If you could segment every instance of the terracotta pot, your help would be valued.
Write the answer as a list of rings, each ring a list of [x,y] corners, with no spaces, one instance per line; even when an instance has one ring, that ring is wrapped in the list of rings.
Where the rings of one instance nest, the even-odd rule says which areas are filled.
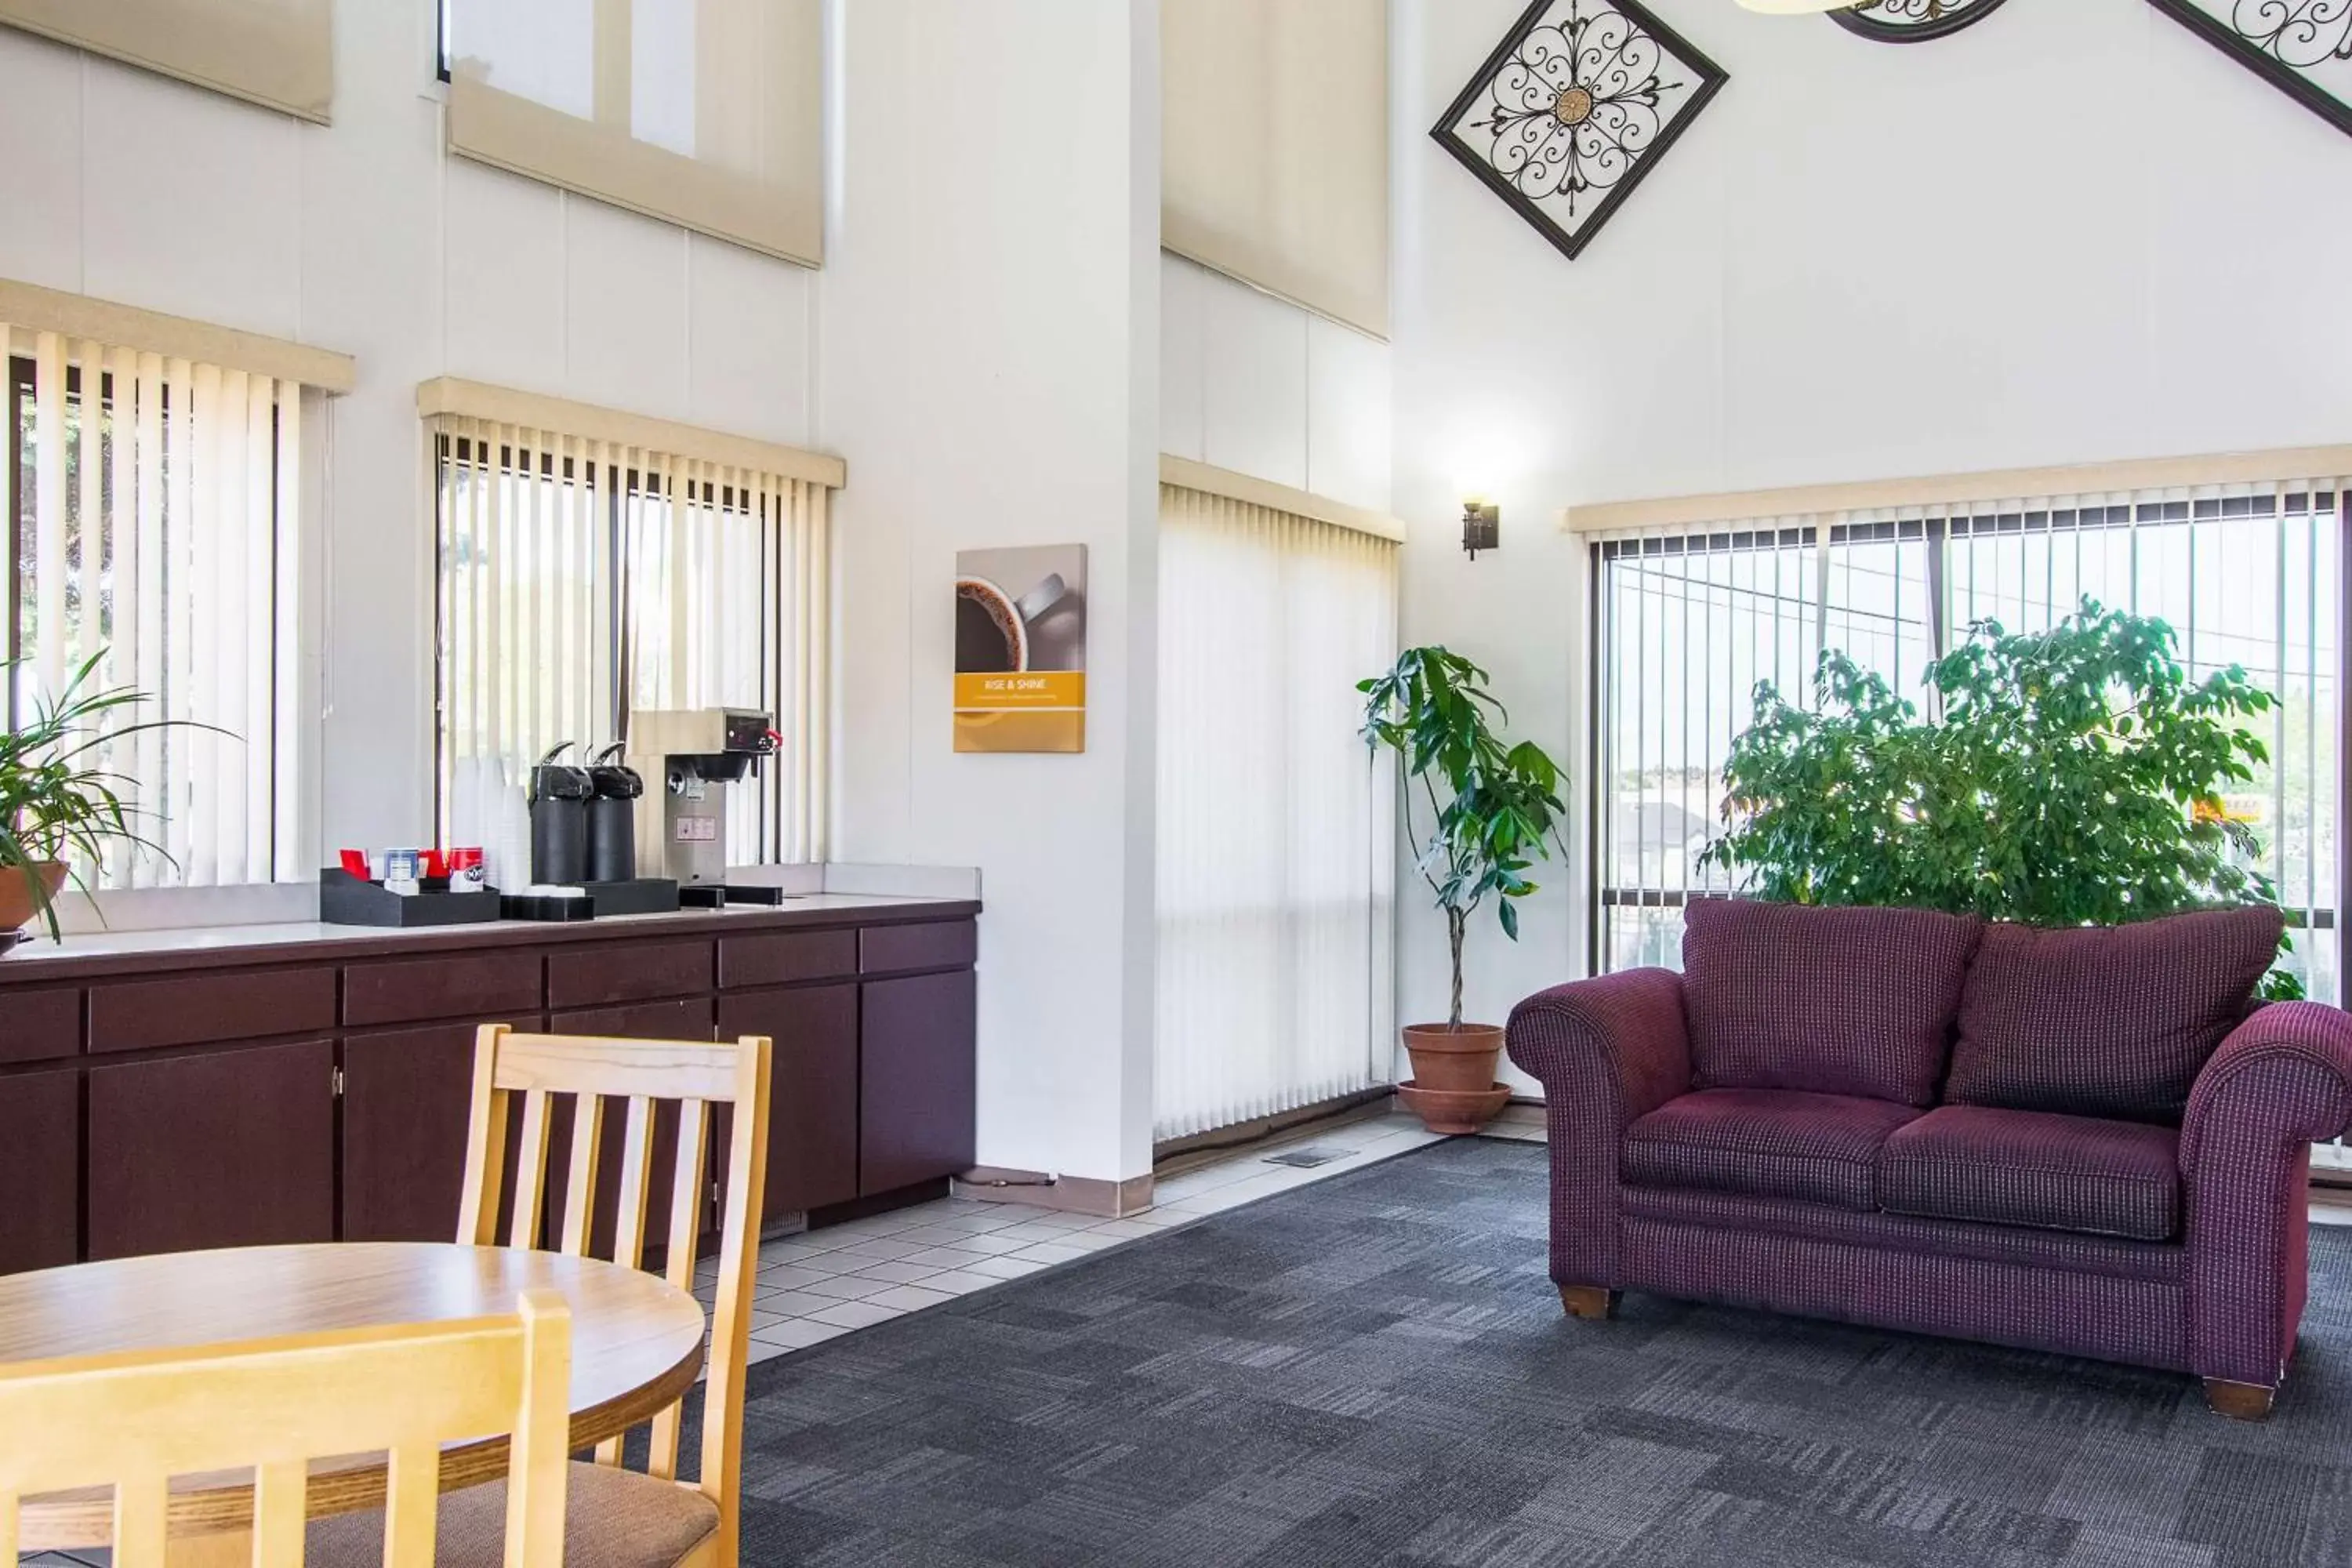
[[[1497,1062],[1506,1039],[1503,1028],[1493,1026],[1465,1024],[1460,1026],[1425,1025],[1405,1026],[1402,1032],[1412,1060],[1414,1081],[1424,1089],[1436,1092],[1486,1093],[1496,1082]]]
[[[1424,1089],[1411,1081],[1398,1087],[1398,1097],[1420,1116],[1430,1131],[1446,1134],[1475,1134],[1496,1117],[1507,1103],[1511,1090],[1499,1083],[1479,1091],[1442,1091]]]
[[[0,867],[0,931],[13,931],[23,928],[38,915],[41,905],[34,889],[33,873],[37,872],[53,900],[65,882],[68,867],[60,861],[38,863],[34,867],[16,866]]]

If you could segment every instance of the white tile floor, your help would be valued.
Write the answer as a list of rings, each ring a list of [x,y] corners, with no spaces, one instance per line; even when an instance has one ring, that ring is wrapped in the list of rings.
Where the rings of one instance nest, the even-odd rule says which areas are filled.
[[[1439,1141],[1409,1114],[1393,1114],[1317,1133],[1301,1143],[1352,1151],[1347,1157],[1307,1170],[1266,1163],[1266,1156],[1300,1144],[1256,1148],[1156,1184],[1154,1206],[1132,1216],[1108,1220],[1016,1203],[959,1195],[763,1243],[751,1331],[751,1362],[759,1362],[1100,1251],[1114,1248],[1232,1207],[1342,1173]],[[1541,1124],[1498,1122],[1491,1131],[1501,1136],[1542,1136]],[[716,1263],[705,1260],[697,1291],[708,1307],[712,1299]]]

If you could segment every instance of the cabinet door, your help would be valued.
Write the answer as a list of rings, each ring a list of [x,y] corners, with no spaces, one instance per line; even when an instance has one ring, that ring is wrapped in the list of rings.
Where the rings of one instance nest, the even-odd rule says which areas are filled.
[[[66,1265],[78,1261],[79,1239],[79,1185],[81,1149],[80,1074],[73,1069],[32,1072],[0,1079],[0,1274]]]
[[[713,1002],[707,996],[552,1014],[549,1022],[552,1033],[707,1042],[713,1037]],[[626,1115],[625,1102],[607,1099],[604,1110],[604,1126],[598,1154],[597,1197],[590,1232],[590,1250],[597,1256],[611,1258],[619,1205],[619,1187]],[[646,1239],[648,1248],[660,1248],[667,1243],[677,1148],[677,1108],[673,1101],[656,1106]],[[551,1126],[547,1182],[547,1239],[550,1246],[561,1241],[565,1206],[564,1186],[570,1169],[573,1096],[551,1096]],[[700,1205],[707,1228],[709,1205],[706,1195]]]
[[[876,1194],[963,1172],[973,1164],[975,1146],[976,996],[974,972],[964,971],[867,983],[861,988],[860,1195]]]
[[[456,1025],[350,1035],[343,1043],[341,1239],[348,1241],[449,1241],[457,1232],[467,1140],[477,1026]],[[529,1016],[502,1020],[523,1031],[539,1029],[541,1020]],[[511,1162],[503,1205],[511,1205]]]
[[[92,1068],[89,1074],[88,1190],[89,1254],[93,1259],[215,1247],[331,1240],[334,1233],[333,1045],[319,1040]]]
[[[772,1039],[767,1173],[762,1203],[764,1222],[772,1223],[788,1215],[849,1201],[857,1195],[858,1072],[857,985],[849,984],[727,994],[719,1000],[718,1034],[724,1040],[746,1035],[765,1036]]]

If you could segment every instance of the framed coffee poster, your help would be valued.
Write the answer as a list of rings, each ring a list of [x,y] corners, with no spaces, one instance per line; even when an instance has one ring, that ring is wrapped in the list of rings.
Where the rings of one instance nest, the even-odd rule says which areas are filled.
[[[954,750],[965,752],[1079,752],[1085,750],[1087,589],[1087,546],[1076,544],[960,552],[955,589]]]

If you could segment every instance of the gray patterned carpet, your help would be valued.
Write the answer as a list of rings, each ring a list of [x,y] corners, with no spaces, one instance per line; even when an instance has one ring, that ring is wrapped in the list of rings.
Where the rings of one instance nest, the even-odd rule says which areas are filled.
[[[1638,1297],[1612,1324],[1566,1322],[1543,1269],[1545,1153],[1540,1145],[1457,1139],[755,1367],[747,1413],[743,1563],[872,1568],[1204,1564],[1822,1568],[1890,1564],[1933,1568],[2277,1568],[2352,1563],[2352,1246],[2340,1231],[2314,1234],[2315,1297],[2290,1393],[2268,1426],[2230,1424],[2206,1414],[2189,1379]]]

